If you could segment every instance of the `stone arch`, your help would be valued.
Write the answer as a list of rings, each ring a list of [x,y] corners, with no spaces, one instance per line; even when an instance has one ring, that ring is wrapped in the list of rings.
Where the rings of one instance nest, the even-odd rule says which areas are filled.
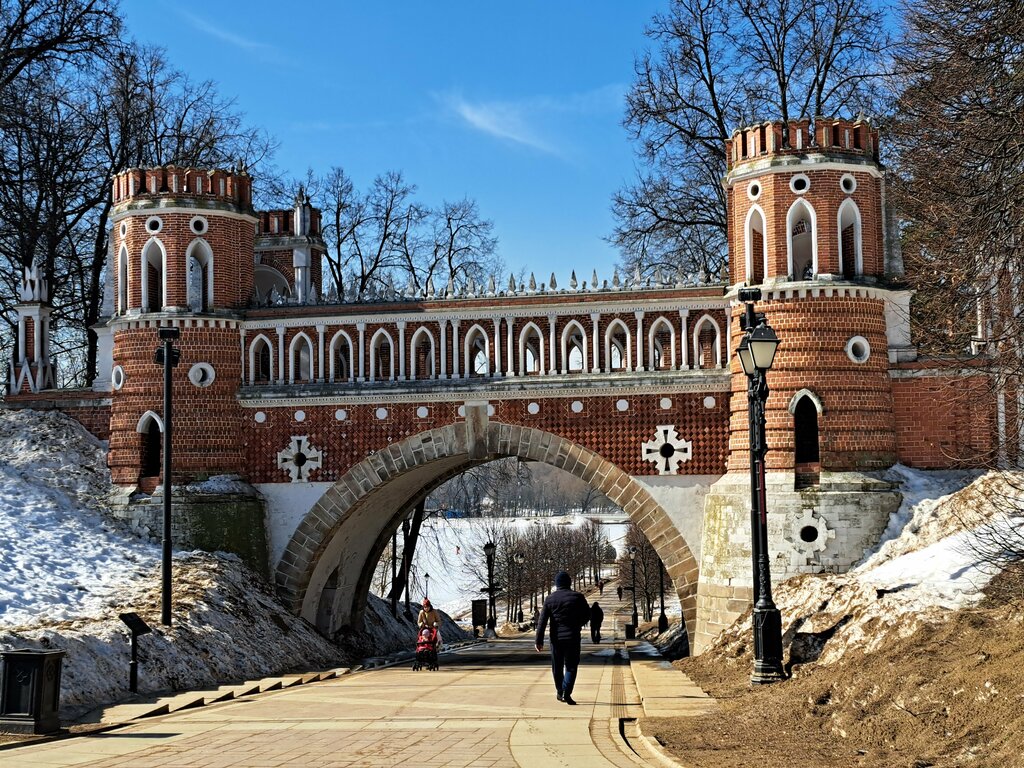
[[[375,564],[407,511],[441,483],[477,464],[512,456],[552,464],[594,486],[627,513],[659,553],[680,599],[689,637],[695,637],[698,564],[686,542],[665,511],[639,483],[601,456],[569,440],[541,430],[488,421],[485,406],[478,406],[461,422],[419,433],[392,444],[355,465],[321,497],[298,525],[276,568],[276,590],[289,608],[329,633],[360,622]],[[325,612],[320,600],[331,579],[332,603]]]
[[[862,221],[859,208],[852,198],[847,198],[839,207],[837,215],[837,229],[839,260],[839,273],[848,278],[856,277],[863,274],[862,235]]]
[[[751,285],[756,285],[764,282],[768,275],[768,255],[766,225],[766,218],[761,206],[754,204],[748,212],[744,226],[745,268],[745,281]]]
[[[214,257],[212,249],[208,241],[201,237],[193,240],[189,245],[186,251],[185,261],[186,269],[186,304],[192,312],[205,312],[212,308],[214,303]]]
[[[292,340],[288,350],[289,364],[289,384],[308,383],[316,380],[314,369],[315,357],[313,340],[304,332],[299,332]]]
[[[675,328],[665,316],[661,315],[656,318],[648,330],[648,361],[650,370],[676,369],[676,348],[677,344]],[[662,329],[668,332],[669,338],[668,350],[662,344],[656,357],[657,338]]]
[[[127,247],[123,244],[119,250],[117,266],[117,312],[120,314],[126,313],[129,308],[130,292],[129,286],[128,267],[129,256]]]
[[[274,348],[273,343],[269,337],[261,333],[254,338],[250,344],[248,358],[249,373],[248,382],[250,386],[260,382],[271,384],[275,381],[274,370]],[[263,362],[267,363],[266,369],[263,368]]]
[[[632,370],[632,336],[629,328],[621,319],[616,318],[608,324],[605,333],[605,367],[608,372]],[[612,363],[615,358],[613,354],[613,347],[618,347],[616,340],[619,330],[625,338],[621,348],[617,348],[619,361],[622,365],[617,366]]]
[[[570,320],[562,330],[561,339],[561,364],[558,370],[562,373],[585,373],[589,370],[588,365],[588,336],[582,325],[577,320]]]
[[[787,267],[790,280],[798,281],[806,279],[804,274],[809,271],[812,277],[819,273],[816,212],[809,202],[801,198],[794,201],[787,214]]]
[[[351,382],[355,380],[354,370],[352,357],[355,347],[349,334],[343,329],[339,329],[331,339],[329,347],[329,380],[332,384],[337,381],[346,381]],[[346,348],[344,352],[340,349],[344,343]],[[339,379],[338,375],[339,371],[343,374]]]
[[[435,339],[430,329],[425,325],[419,327],[413,334],[410,341],[410,379],[436,379],[436,371],[435,366],[436,350]],[[425,338],[429,345],[429,353],[423,361],[423,370],[418,369],[418,348],[421,338]]]
[[[490,341],[489,336],[479,324],[474,324],[467,331],[463,341],[464,355],[463,378],[480,377],[489,377],[491,373],[490,358],[491,360]],[[481,362],[486,364],[479,366]]]
[[[719,368],[723,367],[721,337],[721,328],[715,318],[709,314],[703,314],[694,325],[692,337],[693,353],[692,358],[694,367],[699,369],[700,351],[701,353],[700,335],[705,326],[708,325],[713,329],[715,336],[713,345],[714,357],[715,355],[714,367]]]
[[[162,311],[167,298],[166,270],[167,260],[166,250],[161,240],[153,236],[144,246],[141,254],[140,275],[141,294],[140,299],[142,312],[153,312]]]
[[[521,330],[519,336],[519,370],[521,375],[528,375],[532,374],[541,375],[545,372],[545,346],[544,335],[540,328],[530,320]],[[527,353],[531,338],[537,338],[537,346],[533,358],[534,366],[532,369],[528,364],[529,360]]]

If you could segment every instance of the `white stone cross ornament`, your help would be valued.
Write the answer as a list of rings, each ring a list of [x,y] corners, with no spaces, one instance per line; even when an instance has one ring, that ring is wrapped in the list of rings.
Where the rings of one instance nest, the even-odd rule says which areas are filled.
[[[681,464],[690,460],[692,456],[692,443],[680,438],[674,425],[658,425],[655,439],[643,443],[643,458],[655,464],[660,475],[677,474]]]
[[[311,471],[322,467],[322,452],[308,443],[308,436],[293,436],[288,447],[281,451],[277,455],[278,466],[289,474],[292,482],[308,482],[308,476]]]

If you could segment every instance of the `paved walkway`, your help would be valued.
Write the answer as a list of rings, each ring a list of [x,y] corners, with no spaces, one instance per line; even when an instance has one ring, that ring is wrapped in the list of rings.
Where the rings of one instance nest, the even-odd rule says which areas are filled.
[[[443,657],[440,672],[412,672],[409,663],[142,720],[113,731],[0,751],[0,763],[21,768],[56,766],[159,768],[244,766],[248,768],[374,766],[466,767],[470,766],[626,768],[660,763],[642,746],[628,744],[620,737],[620,723],[644,713],[624,651],[585,643],[574,707],[556,701],[547,654],[536,654],[529,639],[497,641],[470,647]],[[684,686],[686,679],[666,666],[644,672]],[[659,698],[668,694],[668,686],[659,685]]]

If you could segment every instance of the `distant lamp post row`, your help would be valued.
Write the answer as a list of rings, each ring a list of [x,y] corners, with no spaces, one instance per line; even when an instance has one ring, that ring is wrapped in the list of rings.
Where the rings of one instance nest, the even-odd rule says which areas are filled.
[[[745,304],[745,312],[741,319],[741,330],[745,331],[736,352],[742,369],[748,380],[748,419],[750,450],[751,501],[751,527],[754,607],[753,611],[754,667],[751,679],[754,684],[771,683],[785,678],[782,662],[781,614],[772,600],[767,525],[765,457],[767,453],[765,412],[768,395],[767,373],[772,367],[780,341],[763,314],[754,312],[754,303],[762,298],[760,288],[746,288],[739,291],[739,300]]]

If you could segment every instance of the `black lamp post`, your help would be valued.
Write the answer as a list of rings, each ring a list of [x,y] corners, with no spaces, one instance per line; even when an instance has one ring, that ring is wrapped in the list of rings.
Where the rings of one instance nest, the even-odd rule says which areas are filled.
[[[429,586],[430,576],[429,572],[424,574],[425,584],[425,598],[429,600]]]
[[[163,366],[163,492],[162,582],[161,621],[164,626],[171,626],[172,556],[171,518],[172,508],[172,370],[179,363],[180,351],[173,346],[173,341],[180,337],[180,330],[175,327],[160,327],[157,335],[164,344],[156,349],[154,360],[156,364]]]
[[[668,630],[669,623],[665,612],[664,593],[664,570],[663,563],[659,557],[659,583],[660,605],[660,613],[658,621],[658,631],[660,635]]]
[[[631,578],[632,606],[632,624],[635,631],[638,626],[638,615],[636,589],[636,563],[637,547],[632,545],[629,549],[629,555],[631,562],[631,566],[632,574]]]
[[[487,621],[487,628],[490,632],[494,632],[496,625],[495,592],[494,579],[494,559],[496,547],[494,541],[488,541],[484,546],[484,550],[486,558],[488,575],[489,613]]]
[[[518,606],[517,621],[521,624],[524,620],[524,615],[522,605],[523,593],[523,567],[525,563],[525,556],[520,552],[516,554],[514,559],[517,566],[517,588]]]
[[[748,414],[750,441],[753,586],[753,626],[755,662],[751,679],[754,684],[771,683],[785,678],[782,662],[781,616],[772,599],[768,543],[765,477],[765,457],[767,452],[765,408],[768,396],[767,373],[772,367],[779,340],[763,314],[754,312],[754,303],[762,298],[760,289],[748,288],[739,290],[739,298],[745,305],[745,313],[741,319],[741,328],[744,332],[737,353],[742,369],[748,380]]]

